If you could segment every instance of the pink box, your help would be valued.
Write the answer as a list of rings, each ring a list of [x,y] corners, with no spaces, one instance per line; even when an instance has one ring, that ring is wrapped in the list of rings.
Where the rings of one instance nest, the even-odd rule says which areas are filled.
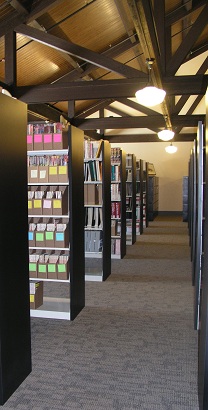
[[[66,149],[68,146],[67,133],[65,132],[61,132],[63,133],[54,133],[53,136],[53,149]]]
[[[34,150],[43,150],[43,134],[34,134],[34,139],[33,144]]]
[[[44,134],[43,137],[43,146],[45,150],[49,150],[53,149],[52,134],[50,133],[48,134]]]
[[[33,149],[33,136],[31,135],[27,135],[27,149],[28,151],[32,151]]]

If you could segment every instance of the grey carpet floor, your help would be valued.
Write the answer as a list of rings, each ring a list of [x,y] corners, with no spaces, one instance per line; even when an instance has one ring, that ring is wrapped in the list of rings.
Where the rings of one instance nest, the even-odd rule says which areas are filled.
[[[33,318],[31,322],[32,338],[33,371],[2,408],[6,410],[73,410],[77,409],[92,410],[198,410],[197,387],[197,333],[193,329],[193,289],[191,285],[191,267],[187,225],[179,220],[155,219],[137,240],[136,244],[128,247],[126,257],[122,260],[112,260],[112,275],[103,283],[86,282],[86,307],[74,322]]]

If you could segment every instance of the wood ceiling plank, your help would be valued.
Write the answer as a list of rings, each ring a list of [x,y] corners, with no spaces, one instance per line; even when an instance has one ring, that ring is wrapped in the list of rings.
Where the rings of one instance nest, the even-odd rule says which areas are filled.
[[[138,70],[134,69],[129,66],[120,63],[114,60],[92,51],[69,41],[64,40],[52,35],[41,31],[23,24],[14,29],[15,31],[23,35],[36,41],[58,50],[75,56],[85,61],[89,62],[105,69],[111,71],[115,72],[122,76],[132,78],[145,78],[146,76],[144,73]]]
[[[206,5],[203,9],[193,25],[192,26],[184,39],[170,60],[167,65],[167,74],[170,75],[174,75],[185,60],[192,47],[203,30],[207,23],[208,8],[208,4],[206,4]]]
[[[141,134],[137,133],[139,134],[133,134],[111,135],[105,134],[105,139],[106,139],[111,143],[136,143],[157,142],[161,142],[158,137],[157,134]],[[175,142],[182,142],[193,141],[196,137],[196,133],[186,133],[182,134],[175,134],[174,139]]]

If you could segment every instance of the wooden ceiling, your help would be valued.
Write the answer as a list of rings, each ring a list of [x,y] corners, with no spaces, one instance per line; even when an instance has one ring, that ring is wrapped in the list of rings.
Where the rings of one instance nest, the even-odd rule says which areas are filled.
[[[15,97],[20,99],[28,104],[29,118],[37,121],[43,119],[58,121],[61,115],[69,119],[71,123],[83,129],[87,135],[97,138],[101,136],[113,142],[133,142],[158,141],[157,132],[167,127],[175,130],[175,141],[189,141],[195,138],[198,121],[204,121],[205,115],[204,96],[207,88],[208,52],[208,0],[33,0],[0,0],[0,85],[11,93]],[[148,77],[147,58],[154,58],[151,74],[152,83],[167,90],[164,104],[150,109],[138,104],[135,98],[135,91],[147,85]]]

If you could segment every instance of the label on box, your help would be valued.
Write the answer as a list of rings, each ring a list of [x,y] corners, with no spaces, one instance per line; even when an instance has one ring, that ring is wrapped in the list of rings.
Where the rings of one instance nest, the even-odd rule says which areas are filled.
[[[32,135],[27,135],[27,144],[32,144]]]
[[[62,264],[58,264],[58,272],[63,273],[61,272],[66,272],[66,265]]]
[[[62,175],[66,175],[67,173],[67,166],[59,166],[59,174]]]
[[[44,134],[44,143],[52,143],[52,134]]]
[[[35,299],[35,295],[33,294],[31,295],[30,296],[30,303],[34,303]]]
[[[32,201],[30,199],[28,202],[28,209],[32,209]]]
[[[42,203],[41,202],[43,201],[39,200],[34,200],[34,208],[41,208]]]
[[[50,209],[51,209],[52,202],[50,201],[52,200],[44,200],[43,203],[43,208]]]
[[[58,133],[60,134],[57,133],[55,134],[54,134],[53,138],[54,142],[58,142],[58,143],[62,141],[62,134]]]
[[[53,203],[53,207],[57,209],[60,209],[61,207],[61,200],[54,200]]]
[[[34,232],[33,231],[29,231],[28,234],[28,240],[31,241],[34,239]]]
[[[46,240],[53,240],[54,238],[54,232],[47,232],[46,230],[45,235]]]
[[[50,166],[49,169],[49,175],[57,175],[57,166]]]
[[[36,233],[36,241],[44,241],[44,233],[42,232],[38,233]]]
[[[38,170],[37,169],[35,170],[31,170],[30,173],[30,177],[33,178],[37,178],[38,176]]]
[[[38,271],[42,273],[45,273],[46,271],[46,265],[39,264],[38,267]]]
[[[34,263],[29,263],[29,271],[34,272],[36,271],[36,264]]]
[[[62,233],[56,233],[56,241],[64,241],[64,233],[60,232]]]
[[[41,143],[42,141],[42,134],[34,134],[34,142],[37,143]]]
[[[54,264],[48,264],[48,272],[51,273],[55,273],[56,271],[56,265]]]
[[[41,179],[45,179],[46,177],[46,170],[41,170],[39,174],[40,178]]]

